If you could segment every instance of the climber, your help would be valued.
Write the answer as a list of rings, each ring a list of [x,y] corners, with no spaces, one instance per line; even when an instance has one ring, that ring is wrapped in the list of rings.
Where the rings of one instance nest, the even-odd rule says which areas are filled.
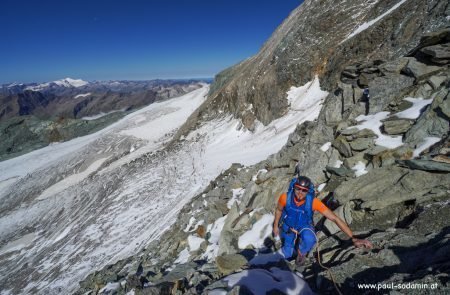
[[[345,233],[352,239],[354,246],[358,247],[373,248],[372,244],[369,240],[355,238],[351,230],[345,222],[336,215],[318,199],[314,197],[315,193],[314,188],[310,179],[304,176],[300,176],[293,179],[287,193],[283,193],[279,198],[275,214],[273,226],[273,233],[274,237],[281,236],[282,244],[282,252],[285,258],[289,259],[295,256],[294,249],[296,249],[297,255],[296,263],[299,265],[303,264],[307,253],[313,248],[316,242],[316,236],[314,232],[313,219],[313,211],[318,211],[328,219],[332,221]]]
[[[365,87],[363,91],[362,100],[365,104],[365,114],[366,116],[369,114],[369,110],[370,102],[369,104],[370,97],[369,88]]]
[[[367,88],[367,87],[363,89],[363,101],[369,101],[370,97],[369,88]]]

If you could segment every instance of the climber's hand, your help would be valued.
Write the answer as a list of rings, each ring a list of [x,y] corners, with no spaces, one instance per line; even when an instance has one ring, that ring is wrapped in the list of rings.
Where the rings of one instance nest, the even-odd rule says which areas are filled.
[[[273,227],[273,236],[275,237],[279,236],[279,228],[277,227]]]
[[[371,249],[373,248],[373,244],[369,241],[365,239],[361,239],[353,238],[352,241],[355,247],[360,248],[365,247],[363,248]]]

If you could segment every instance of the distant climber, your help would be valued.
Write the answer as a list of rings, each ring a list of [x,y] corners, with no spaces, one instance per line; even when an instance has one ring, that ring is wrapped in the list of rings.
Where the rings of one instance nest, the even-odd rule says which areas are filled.
[[[364,100],[369,100],[370,97],[369,88],[365,87],[367,88],[364,88],[363,92],[363,96]]]
[[[369,103],[370,97],[369,88],[365,87],[363,91],[362,100],[365,104],[365,115],[368,115],[369,113]]]
[[[304,176],[298,176],[292,180],[291,184],[287,193],[283,193],[279,198],[275,214],[273,229],[273,235],[276,237],[280,236],[282,243],[282,252],[285,258],[289,259],[297,255],[296,263],[300,265],[304,262],[306,254],[314,247],[316,240],[313,223],[313,211],[318,211],[328,219],[332,221],[345,233],[352,239],[353,244],[357,247],[373,248],[372,244],[369,240],[355,238],[352,231],[345,222],[336,215],[319,200],[315,196],[314,186],[309,178]]]

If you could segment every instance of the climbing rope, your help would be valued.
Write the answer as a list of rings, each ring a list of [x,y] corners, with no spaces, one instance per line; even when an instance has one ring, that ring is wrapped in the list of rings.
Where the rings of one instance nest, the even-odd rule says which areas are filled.
[[[316,239],[317,243],[317,252],[318,262],[320,266],[324,269],[328,271],[330,277],[333,282],[335,288],[339,295],[343,295],[339,288],[338,287],[335,279],[333,274],[331,270],[323,265],[322,264],[320,260],[320,245],[319,240],[316,233],[311,229],[309,228],[303,228],[302,230],[298,231],[292,228],[290,229],[296,236],[294,241],[294,245],[299,235],[305,230],[310,230],[314,235]]]

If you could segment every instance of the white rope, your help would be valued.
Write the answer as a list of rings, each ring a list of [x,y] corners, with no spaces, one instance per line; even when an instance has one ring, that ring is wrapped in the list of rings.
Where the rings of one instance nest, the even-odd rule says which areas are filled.
[[[332,279],[334,286],[337,291],[339,295],[343,295],[337,285],[334,277],[332,271],[328,268],[322,265],[321,261],[320,260],[320,247],[319,240],[316,233],[310,228],[302,228],[299,233],[297,230],[290,228],[290,230],[296,234],[296,237],[294,241],[294,244],[299,235],[305,230],[307,230],[311,231],[314,235],[316,239],[317,245],[317,252],[318,262],[320,266],[328,271],[331,279]]]

